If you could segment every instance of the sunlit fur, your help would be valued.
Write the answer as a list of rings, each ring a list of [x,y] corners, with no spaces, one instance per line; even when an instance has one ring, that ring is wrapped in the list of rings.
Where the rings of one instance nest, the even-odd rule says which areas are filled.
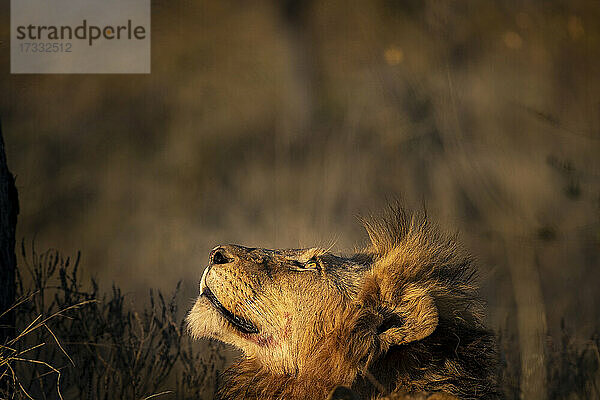
[[[223,399],[324,399],[338,384],[350,387],[364,399],[377,398],[390,393],[423,393],[446,392],[463,399],[496,398],[495,338],[481,323],[481,304],[477,298],[472,261],[457,244],[454,237],[439,233],[421,216],[410,215],[395,207],[382,218],[364,223],[372,242],[365,250],[349,257],[335,256],[322,249],[282,250],[251,249],[237,246],[221,247],[232,258],[230,263],[211,266],[204,283],[229,311],[254,323],[260,333],[245,334],[236,329],[201,295],[188,316],[190,331],[194,337],[216,338],[240,348],[245,356],[227,370],[220,394]],[[321,263],[318,269],[302,269],[307,260],[316,259]]]

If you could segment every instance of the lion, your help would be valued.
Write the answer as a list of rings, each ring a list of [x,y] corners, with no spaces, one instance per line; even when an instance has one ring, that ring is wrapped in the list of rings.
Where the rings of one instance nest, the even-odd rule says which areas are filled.
[[[243,357],[226,370],[219,394],[221,399],[315,399],[338,398],[373,399],[492,399],[498,397],[496,377],[496,347],[494,335],[482,324],[482,303],[477,293],[474,262],[458,243],[455,235],[445,234],[431,224],[424,215],[407,213],[400,207],[394,207],[381,218],[364,222],[371,243],[363,250],[348,256],[335,255],[323,248],[272,250],[231,245],[218,246],[211,251],[208,266],[201,277],[200,294],[187,317],[190,333],[195,338],[211,338],[233,345],[242,351]],[[346,393],[338,397],[333,393]]]

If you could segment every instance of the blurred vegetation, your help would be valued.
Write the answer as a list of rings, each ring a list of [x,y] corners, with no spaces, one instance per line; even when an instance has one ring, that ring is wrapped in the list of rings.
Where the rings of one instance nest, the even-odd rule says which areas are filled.
[[[0,112],[5,123],[8,158],[21,196],[19,237],[34,238],[40,246],[82,251],[89,273],[103,282],[116,281],[137,305],[143,304],[149,286],[169,290],[183,278],[179,306],[188,308],[210,249],[221,242],[282,248],[335,243],[334,250],[347,250],[367,240],[355,217],[380,209],[392,198],[402,198],[410,208],[426,207],[433,220],[456,232],[480,261],[482,289],[488,304],[489,324],[540,357],[547,382],[560,373],[544,367],[557,360],[542,352],[546,336],[561,337],[563,319],[573,346],[584,348],[598,327],[600,298],[596,288],[600,278],[600,21],[600,3],[593,0],[510,1],[472,0],[457,2],[433,0],[315,1],[153,0],[152,5],[152,74],[146,76],[100,75],[9,75],[7,41],[0,42]],[[0,34],[8,39],[9,4],[0,3]]]
[[[600,395],[600,337],[597,331],[589,339],[582,343],[576,340],[563,323],[560,334],[555,337],[545,337],[546,342],[545,351],[547,356],[545,368],[548,379],[547,392],[547,398],[552,400],[575,399],[597,399]],[[501,358],[500,371],[501,392],[506,400],[515,400],[522,399],[521,392],[522,374],[520,362],[520,352],[517,337],[504,330],[500,330],[498,334],[500,353]]]

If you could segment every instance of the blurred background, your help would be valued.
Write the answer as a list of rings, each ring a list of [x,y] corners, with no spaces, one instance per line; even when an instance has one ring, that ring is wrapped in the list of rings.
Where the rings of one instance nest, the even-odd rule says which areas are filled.
[[[152,73],[148,75],[9,75],[9,2],[1,4],[0,108],[10,167],[16,176],[21,206],[17,238],[39,249],[56,248],[68,255],[81,250],[84,272],[108,287],[114,280],[134,302],[154,287],[169,291],[182,279],[185,307],[191,306],[210,249],[225,242],[264,247],[334,246],[336,252],[349,252],[366,244],[366,236],[357,217],[379,212],[390,202],[400,198],[411,209],[424,209],[443,229],[456,232],[479,261],[482,292],[488,303],[488,320],[494,329],[523,330],[530,318],[537,319],[530,328],[557,332],[563,319],[576,338],[586,338],[599,326],[600,182],[600,4],[595,0],[493,1],[378,0],[374,1],[171,1],[152,1]]]

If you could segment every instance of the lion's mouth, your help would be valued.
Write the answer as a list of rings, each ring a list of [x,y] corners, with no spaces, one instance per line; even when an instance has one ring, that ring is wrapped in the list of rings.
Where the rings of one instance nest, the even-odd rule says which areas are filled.
[[[255,334],[259,332],[258,328],[251,322],[245,319],[234,314],[225,308],[218,300],[209,288],[205,287],[202,293],[203,296],[205,296],[221,315],[237,329],[243,333],[248,334]]]

